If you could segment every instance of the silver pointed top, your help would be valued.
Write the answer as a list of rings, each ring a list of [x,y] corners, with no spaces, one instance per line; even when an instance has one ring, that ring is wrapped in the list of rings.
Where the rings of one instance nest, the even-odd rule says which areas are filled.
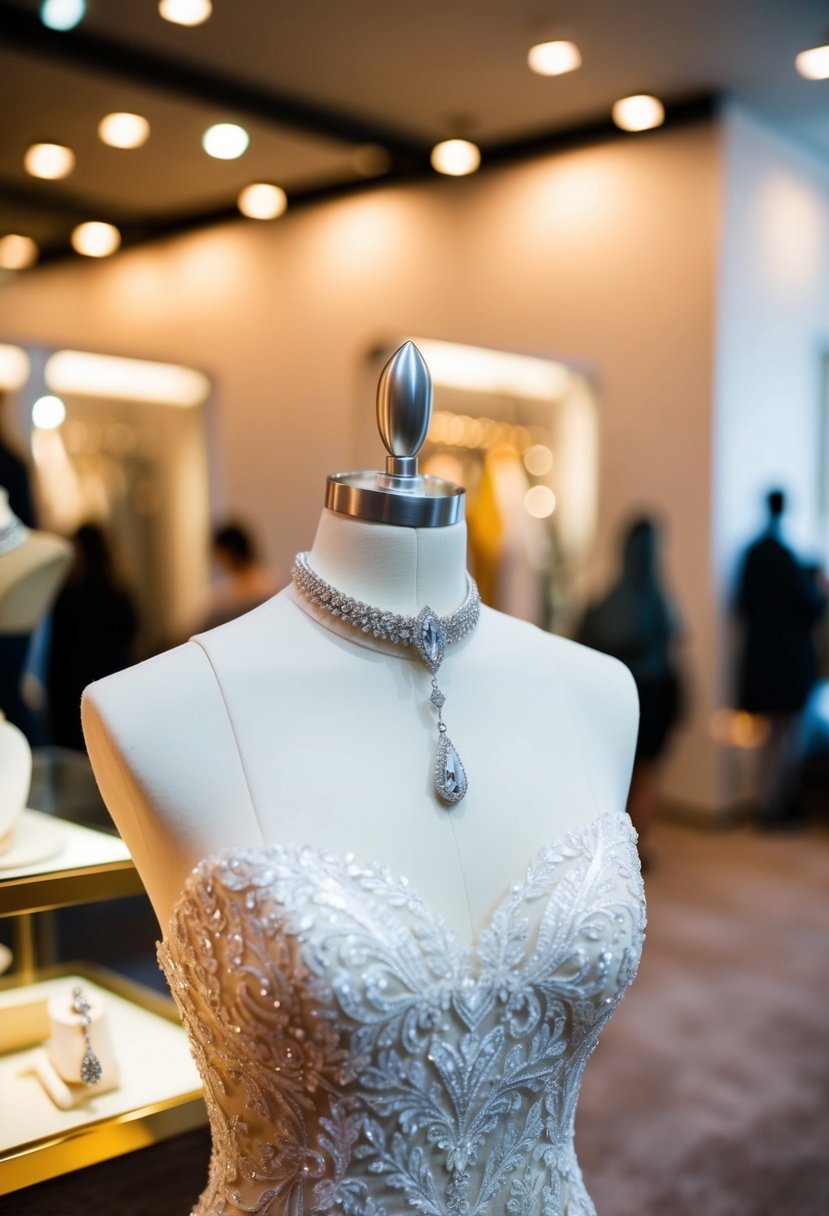
[[[433,395],[431,377],[423,356],[412,341],[406,341],[392,356],[384,367],[379,379],[377,391],[377,423],[383,443],[392,458],[415,458],[426,437],[431,420]]]
[[[432,408],[432,381],[425,360],[413,341],[407,341],[396,350],[383,369],[378,382],[376,410],[378,428],[387,453],[385,471],[368,471],[332,474],[327,478],[326,505],[330,510],[355,518],[410,527],[441,527],[458,523],[463,519],[465,495],[462,487],[441,478],[419,474],[417,456],[429,430]]]

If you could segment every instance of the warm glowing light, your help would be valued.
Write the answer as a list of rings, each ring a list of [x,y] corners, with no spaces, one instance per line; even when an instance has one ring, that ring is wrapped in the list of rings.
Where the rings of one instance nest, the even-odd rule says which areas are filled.
[[[276,218],[283,214],[287,207],[287,196],[284,190],[275,185],[264,183],[254,183],[244,188],[240,193],[237,201],[239,209],[243,215],[253,219],[262,220],[268,220]]]
[[[751,750],[763,746],[769,737],[770,725],[766,716],[750,714],[746,712],[724,708],[718,710],[712,715],[710,723],[710,732],[714,740],[721,745],[740,749]]]
[[[641,94],[627,97],[616,101],[612,108],[612,117],[614,122],[620,129],[633,132],[656,128],[664,123],[665,115],[664,106],[660,100],[650,95]]]
[[[85,15],[86,9],[85,0],[44,0],[40,7],[40,17],[43,24],[48,28],[58,31],[66,31],[74,28],[80,23]]]
[[[525,508],[532,517],[540,519],[546,518],[554,513],[556,506],[556,496],[548,486],[538,485],[529,489],[526,493],[524,499]]]
[[[212,0],[160,0],[158,10],[161,17],[172,23],[190,27],[199,25],[208,20],[212,13]]]
[[[527,54],[528,65],[532,71],[544,76],[558,76],[578,69],[582,62],[580,51],[573,42],[566,40],[552,40],[533,45]]]
[[[24,157],[24,167],[29,174],[35,177],[48,180],[56,180],[67,176],[75,166],[75,155],[71,149],[62,145],[47,143],[38,143],[30,146]]]
[[[35,427],[42,430],[49,430],[57,428],[64,422],[66,415],[64,403],[59,397],[51,395],[41,397],[34,402],[32,409],[32,422]]]
[[[544,400],[561,397],[568,387],[570,376],[567,368],[562,364],[551,360],[447,342],[440,340],[415,338],[415,342],[426,360],[434,383],[474,391]]]
[[[71,233],[71,243],[76,252],[85,256],[99,258],[109,256],[119,248],[121,241],[120,231],[113,225],[98,221],[90,221],[78,225]]]
[[[525,467],[532,476],[542,476],[549,472],[553,465],[553,454],[548,446],[541,444],[533,444],[524,453],[523,459]]]
[[[207,154],[214,158],[224,160],[231,160],[239,158],[247,150],[249,143],[249,136],[246,130],[237,124],[227,123],[220,123],[207,128],[202,137],[202,147]]]
[[[801,52],[796,56],[795,63],[796,69],[801,76],[810,80],[823,80],[829,78],[829,45],[822,45]]]
[[[451,139],[437,144],[431,151],[431,164],[436,171],[450,176],[462,176],[472,173],[478,169],[481,159],[480,151],[476,145],[470,141],[459,139]]]
[[[149,137],[150,129],[147,119],[140,115],[126,112],[116,112],[106,115],[100,122],[98,128],[98,134],[102,142],[112,147],[122,149],[133,149],[142,146]]]
[[[0,389],[8,391],[15,391],[22,387],[27,381],[30,369],[30,361],[26,351],[17,346],[6,344],[0,344]]]
[[[44,374],[48,388],[59,393],[159,403],[182,407],[201,405],[210,392],[210,381],[203,373],[187,367],[63,349],[55,353],[47,361]]]
[[[18,234],[8,234],[0,238],[0,268],[8,270],[18,270],[27,268],[36,262],[39,254],[39,248],[35,241],[30,237]]]

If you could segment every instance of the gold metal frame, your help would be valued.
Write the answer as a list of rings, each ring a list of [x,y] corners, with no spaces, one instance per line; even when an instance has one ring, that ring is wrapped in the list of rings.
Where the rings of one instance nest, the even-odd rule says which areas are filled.
[[[202,1093],[199,1089],[183,1093],[178,1097],[147,1105],[111,1118],[95,1120],[61,1135],[32,1140],[0,1154],[0,1195],[136,1150],[203,1125],[207,1121]],[[80,975],[145,1009],[175,1023],[179,1020],[172,1000],[101,968],[84,963],[80,965],[63,964],[36,972],[34,979],[38,981],[69,975]],[[19,986],[16,977],[0,981],[0,992]]]

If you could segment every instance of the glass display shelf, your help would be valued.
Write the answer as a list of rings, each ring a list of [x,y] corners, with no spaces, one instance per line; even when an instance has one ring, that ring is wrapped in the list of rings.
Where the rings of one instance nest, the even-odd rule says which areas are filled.
[[[0,854],[0,917],[10,917],[81,903],[88,903],[142,893],[143,888],[125,844],[116,834],[34,810],[25,810],[13,828],[14,838]]]
[[[206,1117],[199,1077],[189,1052],[186,1037],[171,1000],[134,983],[85,963],[52,968],[36,973],[33,983],[23,985],[10,979],[0,982],[0,1035],[3,1031],[3,1015],[22,1000],[32,1000],[32,1012],[24,1029],[29,1039],[24,1045],[0,1055],[0,1196],[37,1183],[149,1145],[204,1124]],[[33,1069],[34,1053],[42,1050],[42,1038],[49,1035],[44,1002],[53,994],[69,1001],[73,985],[80,984],[87,995],[103,1002],[120,1074],[118,1087],[98,1094],[92,1088],[79,1105],[69,1110],[60,1110],[47,1095]]]

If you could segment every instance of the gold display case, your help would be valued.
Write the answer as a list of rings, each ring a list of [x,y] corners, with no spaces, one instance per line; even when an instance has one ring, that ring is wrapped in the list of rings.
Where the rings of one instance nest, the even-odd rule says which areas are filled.
[[[0,1195],[136,1150],[206,1123],[200,1083],[173,1002],[167,997],[89,963],[41,967],[37,964],[38,923],[53,909],[140,894],[143,888],[124,844],[114,833],[27,810],[24,828],[58,834],[61,842],[44,858],[0,869],[0,917],[11,918],[15,972],[0,981]],[[48,1033],[47,1000],[77,985],[104,1004],[120,1072],[119,1085],[105,1093],[94,1093],[70,1110],[60,1110],[48,1096],[33,1070],[34,1057]]]

